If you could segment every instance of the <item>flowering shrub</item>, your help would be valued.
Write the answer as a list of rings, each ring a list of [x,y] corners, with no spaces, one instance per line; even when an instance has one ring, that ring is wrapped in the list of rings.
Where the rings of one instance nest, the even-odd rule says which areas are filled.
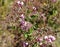
[[[4,27],[5,26],[5,29],[9,31],[10,32],[15,35],[14,42],[14,44],[15,42],[14,47],[55,47],[51,45],[53,44],[53,43],[56,39],[56,31],[60,31],[58,30],[56,30],[60,27],[59,23],[60,24],[59,18],[60,18],[58,9],[56,8],[58,7],[56,7],[59,2],[57,1],[59,0],[18,0],[14,1],[14,2],[11,7],[11,9],[9,13],[6,17],[5,21],[5,25],[4,24],[3,29]]]

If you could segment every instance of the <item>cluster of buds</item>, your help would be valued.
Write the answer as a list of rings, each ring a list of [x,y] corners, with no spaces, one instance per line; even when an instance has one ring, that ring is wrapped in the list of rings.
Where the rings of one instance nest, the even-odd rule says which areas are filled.
[[[24,24],[25,20],[25,15],[23,14],[21,14],[18,21],[23,24]]]
[[[21,23],[21,29],[25,31],[29,31],[27,30],[30,29],[32,25],[31,23],[25,21],[21,21],[24,23]]]
[[[49,43],[51,43],[57,39],[53,36],[51,35],[49,35],[47,36],[42,37],[44,38],[36,38],[37,42],[39,42],[40,46],[43,46],[43,44],[46,45],[48,45],[46,44]],[[42,43],[44,42],[48,42],[47,43]]]
[[[20,19],[20,26],[22,30],[27,31],[29,30],[27,29],[30,29],[32,25],[30,22],[26,21],[25,22],[25,18],[24,14],[21,14]]]
[[[50,35],[49,36],[45,36],[44,39],[48,42],[53,43],[51,42],[55,41],[56,38],[54,36]]]
[[[24,2],[18,1],[17,0],[17,3],[21,8],[24,4]]]

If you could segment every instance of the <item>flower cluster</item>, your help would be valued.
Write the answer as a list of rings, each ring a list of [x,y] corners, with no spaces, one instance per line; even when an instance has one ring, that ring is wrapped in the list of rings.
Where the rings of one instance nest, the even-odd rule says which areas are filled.
[[[29,31],[27,30],[30,29],[32,25],[31,23],[24,21],[22,21],[21,24],[21,29],[25,31]]]
[[[57,39],[53,36],[51,35],[47,35],[49,36],[45,36],[44,38],[46,41],[51,43]]]
[[[25,18],[24,14],[21,14],[20,17],[20,26],[22,30],[27,31],[32,27],[32,24],[30,22],[26,21],[25,22]]]
[[[36,38],[37,42],[39,42],[40,46],[48,45],[50,43],[51,45],[53,41],[54,42],[56,39],[54,36],[50,35],[46,36],[45,35],[42,39],[42,37],[38,38],[40,37]]]
[[[17,0],[17,4],[21,6],[24,5],[24,2],[18,1]]]
[[[59,19],[57,15],[58,14],[57,9],[57,8],[54,4],[53,2],[56,2],[56,0],[47,0],[49,1],[45,0],[40,1],[42,0],[18,0],[15,2],[16,3],[12,5],[13,7],[11,11],[11,13],[6,17],[10,17],[5,19],[9,19],[7,20],[8,22],[7,21],[8,24],[6,25],[9,25],[9,23],[15,24],[16,26],[9,27],[11,32],[12,31],[13,31],[14,35],[18,34],[16,35],[21,34],[18,36],[18,40],[16,41],[21,41],[22,39],[23,43],[23,47],[40,47],[36,45],[40,45],[42,47],[46,46],[47,47],[47,45],[51,43],[51,45],[53,41],[54,42],[56,40],[55,35],[55,30],[58,28],[60,28],[60,25],[59,27],[60,23],[58,24],[57,21],[59,22],[57,19]],[[30,42],[28,43],[30,44],[26,43],[26,42]],[[23,41],[27,41],[25,42]],[[20,46],[22,47],[22,45]]]

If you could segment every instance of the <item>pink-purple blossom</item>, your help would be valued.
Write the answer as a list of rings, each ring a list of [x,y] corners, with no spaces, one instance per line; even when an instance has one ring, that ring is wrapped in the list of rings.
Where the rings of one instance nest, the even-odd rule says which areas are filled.
[[[52,2],[56,2],[58,0],[51,0]]]
[[[49,38],[53,41],[57,39],[53,36],[51,35],[50,35],[49,34]]]
[[[20,5],[24,5],[24,2],[17,1],[18,6],[20,3]]]
[[[47,40],[48,38],[48,36],[45,36],[44,39]]]
[[[18,1],[17,0],[17,3],[21,8],[24,4],[24,2]]]
[[[33,7],[33,10],[36,10],[36,7]]]
[[[17,1],[17,4],[20,4],[20,1]]]
[[[57,39],[53,36],[51,35],[47,35],[49,36],[45,36],[44,38],[47,42],[51,42],[51,43]]]
[[[24,14],[21,14],[20,17],[22,19],[26,18],[25,17]]]
[[[28,31],[28,28],[29,30],[32,26],[32,24],[30,22],[22,21],[21,25],[21,29],[27,31]]]
[[[27,47],[29,45],[28,42],[23,42],[23,47]]]
[[[38,42],[42,42],[43,40],[43,38],[38,38],[40,37],[36,38],[36,39]]]

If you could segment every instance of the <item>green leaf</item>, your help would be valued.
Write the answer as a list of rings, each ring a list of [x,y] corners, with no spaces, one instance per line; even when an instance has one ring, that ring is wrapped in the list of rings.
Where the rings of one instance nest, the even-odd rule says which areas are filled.
[[[29,37],[28,36],[28,34],[24,34],[25,38]]]

